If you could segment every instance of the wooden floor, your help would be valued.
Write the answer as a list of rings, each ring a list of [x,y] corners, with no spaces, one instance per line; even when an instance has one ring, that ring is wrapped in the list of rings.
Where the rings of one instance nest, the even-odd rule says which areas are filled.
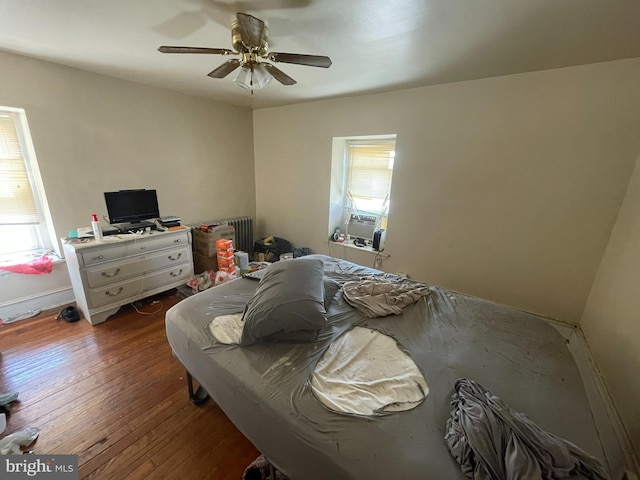
[[[145,303],[138,310],[152,314],[144,315],[127,306],[105,323],[93,327],[84,319],[77,323],[55,322],[55,312],[46,312],[33,319],[20,321],[0,327],[0,393],[18,391],[20,401],[12,404],[5,435],[32,425],[41,429],[39,439],[28,448],[38,454],[77,454],[79,458],[79,474],[82,479],[194,479],[239,480],[244,469],[259,453],[211,400],[198,407],[188,400],[184,369],[172,356],[164,331],[164,312],[180,300],[172,295],[157,298],[158,304]]]

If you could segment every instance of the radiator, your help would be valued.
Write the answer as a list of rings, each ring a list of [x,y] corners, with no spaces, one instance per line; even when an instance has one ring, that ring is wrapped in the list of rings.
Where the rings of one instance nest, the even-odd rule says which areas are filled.
[[[204,223],[210,224],[223,223],[225,222],[231,225],[235,228],[235,244],[234,246],[235,250],[245,251],[251,255],[254,243],[253,240],[253,221],[251,217],[235,217],[225,219],[209,221]]]

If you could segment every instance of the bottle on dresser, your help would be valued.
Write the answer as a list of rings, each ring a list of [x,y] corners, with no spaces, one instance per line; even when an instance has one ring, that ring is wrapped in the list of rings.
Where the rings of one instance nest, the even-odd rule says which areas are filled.
[[[103,239],[102,231],[98,220],[97,214],[92,214],[92,222],[91,222],[95,240],[100,243]]]

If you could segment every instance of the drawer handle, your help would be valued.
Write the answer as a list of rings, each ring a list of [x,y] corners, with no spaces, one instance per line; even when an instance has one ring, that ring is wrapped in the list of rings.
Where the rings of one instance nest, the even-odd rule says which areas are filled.
[[[118,295],[123,291],[123,287],[119,287],[118,291],[116,293],[112,293],[109,291],[107,291],[104,293],[108,296],[114,297]]]
[[[181,253],[177,253],[179,254],[175,257],[174,257],[170,255],[169,254],[168,259],[174,261],[179,259],[180,257],[181,259]]]
[[[104,258],[104,256],[102,255],[98,255],[100,256],[95,256],[91,258],[94,260],[100,260]]]
[[[175,277],[177,277],[181,275],[183,271],[183,269],[180,269],[178,273],[177,274],[172,271],[170,272],[170,276]]]
[[[115,277],[120,272],[120,268],[117,268],[114,272],[113,274],[109,274],[106,272],[102,272],[101,274],[102,276],[110,278],[111,277]]]
[[[138,247],[141,249],[139,250],[143,250],[147,247],[143,246]]]
[[[174,243],[180,243],[181,241],[181,239],[176,239],[175,238]]]

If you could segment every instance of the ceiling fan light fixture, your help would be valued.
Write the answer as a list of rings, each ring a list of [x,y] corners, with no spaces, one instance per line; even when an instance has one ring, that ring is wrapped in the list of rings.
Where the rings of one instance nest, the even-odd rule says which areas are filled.
[[[262,63],[258,63],[258,64],[254,66],[253,73],[253,85],[255,89],[260,89],[266,87],[269,83],[272,77],[272,76]]]
[[[239,71],[234,81],[242,88],[253,90],[258,90],[266,87],[269,83],[272,77],[262,63],[258,63],[253,65],[244,64]]]
[[[240,68],[236,77],[234,80],[237,84],[239,86],[246,89],[252,89],[252,72],[250,66],[246,64]]]

